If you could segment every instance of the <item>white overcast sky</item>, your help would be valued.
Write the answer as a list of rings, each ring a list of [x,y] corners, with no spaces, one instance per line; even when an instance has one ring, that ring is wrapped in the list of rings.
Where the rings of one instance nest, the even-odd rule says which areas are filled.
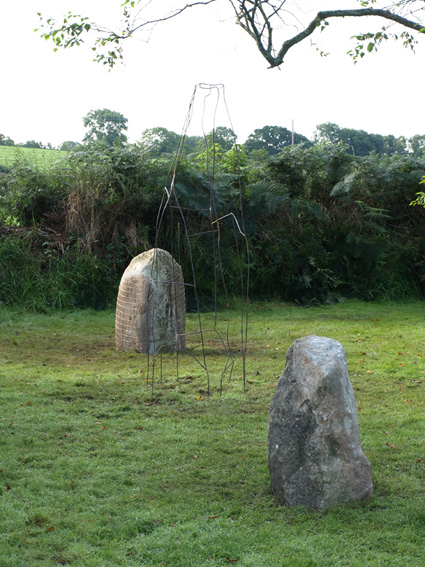
[[[241,144],[253,130],[270,124],[290,128],[293,120],[297,132],[311,138],[317,124],[329,122],[374,133],[410,136],[425,133],[424,91],[425,83],[425,35],[414,54],[398,44],[389,44],[355,65],[346,54],[350,46],[349,36],[368,29],[360,20],[333,21],[324,34],[316,33],[312,38],[328,56],[322,58],[308,40],[291,50],[281,69],[269,69],[248,35],[235,25],[227,1],[222,0],[206,8],[191,9],[190,13],[158,26],[147,41],[132,38],[125,46],[125,65],[108,72],[106,67],[92,62],[93,54],[85,47],[54,53],[52,44],[33,31],[38,25],[37,12],[58,18],[69,11],[90,16],[99,23],[111,24],[119,9],[120,0],[20,0],[16,2],[0,0],[0,35],[2,46],[0,81],[0,132],[20,143],[32,139],[57,146],[66,140],[81,141],[84,135],[83,118],[91,109],[106,108],[120,112],[128,119],[129,142],[137,141],[144,129],[159,126],[181,133],[194,88],[197,83],[224,84],[231,124],[227,119],[222,101],[215,125],[232,126]],[[214,104],[207,105],[203,114],[203,95],[194,102],[196,108],[188,134],[197,136],[214,125]],[[321,9],[342,4],[334,0],[322,0]],[[160,6],[172,0],[159,0]]]

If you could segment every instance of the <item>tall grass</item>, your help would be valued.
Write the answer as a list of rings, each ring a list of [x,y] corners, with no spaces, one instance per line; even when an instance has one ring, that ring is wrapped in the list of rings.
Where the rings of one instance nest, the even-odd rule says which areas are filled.
[[[41,312],[58,309],[67,309],[79,307],[100,309],[112,304],[115,299],[118,282],[107,263],[82,250],[78,243],[62,251],[51,247],[46,236],[46,247],[40,246],[37,253],[31,243],[31,239],[43,237],[43,232],[29,232],[26,237],[0,237],[0,302],[6,304]]]

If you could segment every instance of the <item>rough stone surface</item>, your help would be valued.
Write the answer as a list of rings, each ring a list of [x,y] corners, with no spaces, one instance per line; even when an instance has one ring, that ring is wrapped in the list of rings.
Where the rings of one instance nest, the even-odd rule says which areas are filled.
[[[288,351],[285,370],[280,379],[270,407],[269,416],[269,467],[272,491],[282,499],[287,506],[303,505],[311,509],[320,509],[351,500],[361,500],[371,496],[373,492],[369,462],[363,453],[359,434],[354,393],[349,379],[345,354],[341,344],[329,338],[309,336],[295,341]]]
[[[171,352],[184,349],[185,345],[185,294],[183,277],[181,268],[168,252],[162,249],[154,248],[135,257],[124,272],[120,283],[116,308],[116,348],[125,351],[135,351],[143,353],[155,354],[160,351]]]

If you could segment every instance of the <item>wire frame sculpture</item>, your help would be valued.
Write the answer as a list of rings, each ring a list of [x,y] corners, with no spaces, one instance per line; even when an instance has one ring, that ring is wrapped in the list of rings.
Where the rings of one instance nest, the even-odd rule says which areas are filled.
[[[234,139],[233,144],[237,158],[237,171],[238,210],[220,215],[216,197],[217,150],[215,140],[215,121],[219,103],[224,106],[231,132],[233,131],[225,97],[224,85],[201,84],[196,85],[192,95],[180,140],[163,194],[157,217],[155,245],[151,253],[152,257],[147,287],[142,293],[147,293],[147,315],[151,320],[166,317],[174,328],[171,340],[156,340],[156,336],[151,336],[150,347],[144,350],[147,355],[147,380],[153,391],[157,376],[162,382],[163,353],[173,351],[176,356],[176,375],[179,380],[179,356],[188,355],[205,371],[207,396],[211,395],[211,381],[206,346],[212,336],[223,356],[224,364],[220,372],[219,392],[223,391],[223,379],[227,372],[231,378],[236,361],[241,361],[244,392],[246,388],[246,358],[248,331],[249,247],[244,224],[243,205],[240,175],[239,150]],[[181,207],[178,185],[178,168],[183,152],[188,130],[192,120],[195,106],[200,97],[202,104],[202,130],[206,148],[204,165],[208,182],[208,206],[201,210]],[[230,301],[223,263],[222,236],[224,228],[233,232],[233,248],[231,252],[238,270],[240,312],[238,316],[239,338],[236,342],[230,336],[231,314]],[[213,285],[213,316],[209,315],[209,324],[205,324],[197,289],[196,256],[193,241],[200,238],[209,243],[211,278]],[[196,328],[187,330],[175,313],[166,309],[156,299],[161,288],[167,287],[172,298],[179,298],[181,308],[182,284],[196,314]],[[165,252],[158,245],[165,218],[171,234],[178,233],[177,246],[171,237],[168,243],[169,252],[173,258],[185,251],[188,268],[183,285],[177,273],[180,267],[175,261],[166,278],[160,264]],[[204,123],[209,103],[213,105],[213,124],[210,137],[205,134]],[[187,216],[191,213],[202,214],[204,219],[201,227],[187,223]],[[155,334],[153,324],[148,332]],[[226,311],[224,319],[222,305]]]

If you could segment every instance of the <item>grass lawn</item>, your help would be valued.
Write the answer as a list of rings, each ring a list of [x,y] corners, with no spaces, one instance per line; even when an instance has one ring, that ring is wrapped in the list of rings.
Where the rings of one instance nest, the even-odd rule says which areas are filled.
[[[223,394],[219,394],[220,372],[226,358],[209,339],[206,343],[212,393],[208,399],[204,371],[191,357],[180,355],[178,377],[173,356],[163,356],[162,382],[157,372],[153,392],[144,355],[114,351],[114,312],[81,311],[36,315],[0,308],[0,567],[47,567],[65,565],[80,567],[176,567],[238,565],[246,567],[369,566],[425,566],[425,303],[349,303],[305,309],[282,304],[254,304],[250,307],[247,370],[247,392],[243,391],[241,364],[225,376]],[[371,462],[375,496],[363,503],[350,503],[320,512],[284,507],[270,492],[267,462],[267,411],[285,362],[286,351],[295,339],[311,334],[339,339],[346,352],[350,377],[355,391],[363,450]],[[196,328],[196,316],[188,315],[188,327]],[[237,337],[238,325],[232,324],[229,331]]]

